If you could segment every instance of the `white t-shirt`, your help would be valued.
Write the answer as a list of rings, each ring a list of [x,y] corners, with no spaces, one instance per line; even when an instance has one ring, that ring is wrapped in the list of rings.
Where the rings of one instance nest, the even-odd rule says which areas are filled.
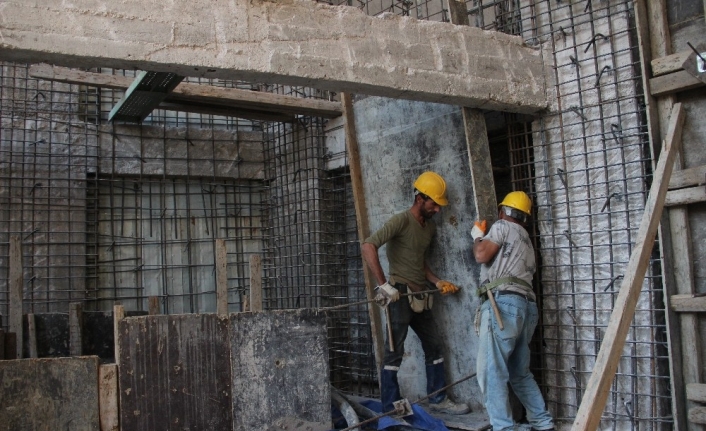
[[[505,277],[515,277],[525,281],[531,285],[536,268],[534,250],[529,235],[522,225],[504,220],[497,220],[482,241],[491,241],[501,247],[492,261],[481,266],[481,284]],[[519,290],[515,287],[520,287],[520,291],[529,293],[534,297],[533,293],[528,291],[527,287],[511,282],[512,290]],[[503,286],[498,288],[503,291]]]

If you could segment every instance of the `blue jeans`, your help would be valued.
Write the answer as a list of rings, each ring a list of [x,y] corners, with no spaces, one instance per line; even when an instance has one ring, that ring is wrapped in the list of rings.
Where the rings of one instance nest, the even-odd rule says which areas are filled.
[[[501,331],[488,300],[481,305],[481,318],[479,346],[477,362],[477,379],[482,392],[487,412],[494,431],[517,429],[517,424],[513,421],[509,398],[508,383],[525,408],[529,424],[536,430],[544,430],[553,428],[553,419],[546,409],[545,403],[536,381],[529,369],[530,359],[529,343],[538,322],[538,312],[536,304],[521,296],[509,294],[504,294],[496,296],[496,302],[505,328]]]

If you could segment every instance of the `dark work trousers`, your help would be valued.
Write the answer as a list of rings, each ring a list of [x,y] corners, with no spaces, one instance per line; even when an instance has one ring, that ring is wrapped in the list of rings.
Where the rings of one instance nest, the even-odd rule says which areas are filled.
[[[430,310],[425,310],[420,313],[414,312],[410,307],[408,297],[403,297],[397,301],[389,304],[388,309],[390,316],[394,348],[394,352],[389,351],[389,341],[386,340],[381,383],[383,410],[387,411],[392,410],[392,402],[401,398],[397,378],[397,374],[404,355],[404,343],[410,327],[414,330],[421,342],[425,357],[427,384],[428,393],[432,392],[445,386],[442,346],[435,321]],[[430,399],[430,403],[438,403],[446,397],[443,391]],[[394,287],[399,290],[401,294],[407,293],[408,289],[406,285],[397,282]]]

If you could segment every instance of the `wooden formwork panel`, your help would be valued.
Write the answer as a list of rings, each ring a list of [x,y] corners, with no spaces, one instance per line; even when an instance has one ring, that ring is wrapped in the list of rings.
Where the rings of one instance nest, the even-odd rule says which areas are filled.
[[[228,320],[213,314],[194,314],[190,315],[151,316],[122,319],[119,323],[118,351],[121,429],[130,431],[191,430],[229,430],[232,422],[231,410],[230,365],[228,338]]]
[[[330,426],[330,394],[326,323],[325,315],[312,310],[284,310],[276,311],[230,314],[231,336],[233,407],[233,431],[247,431],[264,429],[282,418],[295,418],[314,423]]]
[[[252,313],[237,313],[220,318],[215,314],[149,316],[123,319],[118,324],[118,343],[121,429],[134,431],[185,430],[248,430],[266,429],[278,420],[296,418],[313,423],[330,425],[330,397],[326,321],[325,314],[309,310],[283,310]]]
[[[99,431],[99,408],[98,373],[99,361],[97,357],[65,358],[29,359],[0,361],[0,431],[53,431],[60,430],[83,431]]]

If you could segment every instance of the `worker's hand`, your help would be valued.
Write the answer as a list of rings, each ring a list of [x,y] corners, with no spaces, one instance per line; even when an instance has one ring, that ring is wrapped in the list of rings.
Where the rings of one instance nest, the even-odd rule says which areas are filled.
[[[481,220],[483,221],[476,221],[471,231],[471,235],[474,241],[478,238],[480,238],[484,237],[487,231],[487,224],[486,220]]]
[[[436,286],[439,290],[442,295],[453,294],[459,291],[459,288],[455,285],[454,284],[444,280],[439,280],[436,284]]]
[[[381,306],[386,306],[390,303],[399,300],[400,294],[398,290],[387,282],[382,285],[376,287],[375,290],[378,292],[374,300]]]

